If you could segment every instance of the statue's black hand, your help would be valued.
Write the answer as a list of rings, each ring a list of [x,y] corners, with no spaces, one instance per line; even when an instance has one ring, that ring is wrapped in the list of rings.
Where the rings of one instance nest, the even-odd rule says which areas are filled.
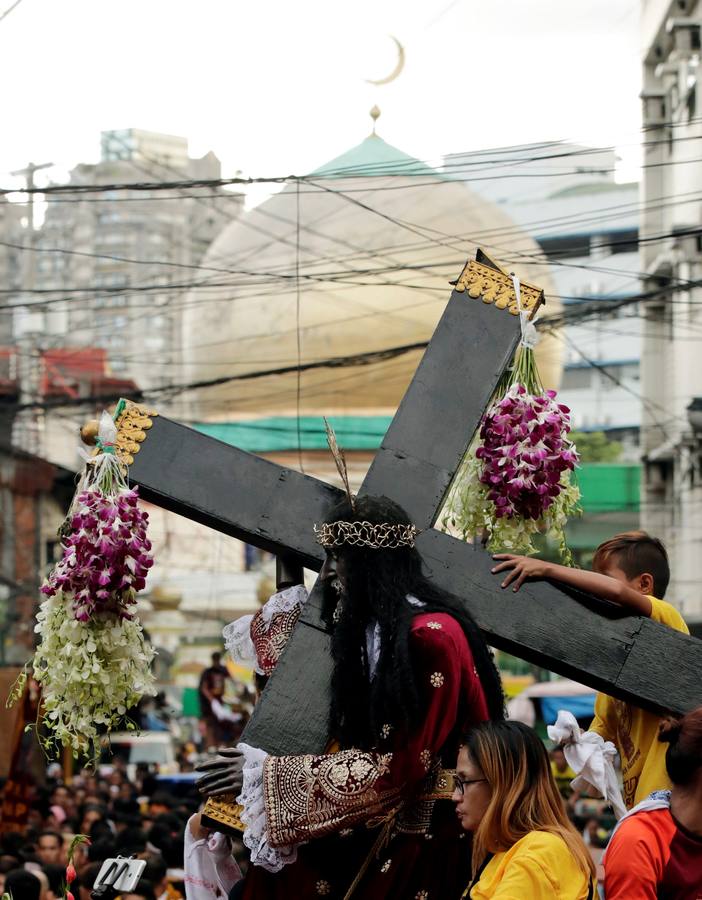
[[[232,763],[232,759],[218,757],[214,759],[197,765],[195,770],[198,772],[207,773],[217,771],[225,770],[231,767]]]
[[[233,747],[219,752],[216,758],[200,765],[195,769],[203,774],[196,782],[197,789],[206,796],[217,796],[223,794],[233,794],[237,796],[241,791],[243,780],[244,755]]]
[[[195,767],[196,771],[201,772],[206,772],[230,767],[234,761],[243,757],[241,751],[234,747],[228,748],[221,748],[217,751],[217,755],[200,764]]]

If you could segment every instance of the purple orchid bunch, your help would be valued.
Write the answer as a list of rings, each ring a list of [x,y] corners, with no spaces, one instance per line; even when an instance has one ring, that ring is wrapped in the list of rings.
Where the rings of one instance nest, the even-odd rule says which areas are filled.
[[[557,401],[556,391],[545,390],[540,379],[532,345],[521,343],[512,366],[505,375],[482,422],[480,430],[471,445],[449,495],[444,525],[467,541],[484,541],[490,551],[528,554],[536,552],[535,538],[545,533],[556,545],[563,563],[572,565],[572,555],[567,545],[565,529],[570,516],[579,513],[580,490],[571,475],[579,460],[575,446],[568,436],[570,431],[570,409]]]
[[[137,592],[144,588],[148,571],[153,564],[150,542],[147,537],[148,514],[138,506],[138,489],[122,486],[115,492],[105,492],[96,484],[78,493],[69,522],[70,530],[63,542],[63,555],[40,590],[50,598],[60,591],[66,597],[71,597],[73,615],[77,621],[85,623],[101,613],[111,613],[121,618],[132,618]]]
[[[563,473],[574,469],[578,461],[578,454],[568,436],[570,429],[570,408],[556,401],[556,391],[548,390],[532,395],[521,382],[511,386],[503,398],[494,403],[484,418],[480,433],[481,442],[475,450],[475,457],[483,462],[479,480],[487,489],[487,495],[494,505],[495,517],[517,517],[539,520],[563,490]]]

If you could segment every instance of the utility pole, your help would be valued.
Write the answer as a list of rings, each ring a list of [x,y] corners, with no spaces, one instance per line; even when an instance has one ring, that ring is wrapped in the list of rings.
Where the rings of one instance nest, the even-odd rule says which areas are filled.
[[[35,285],[36,263],[35,258],[36,236],[34,220],[35,172],[51,167],[53,163],[35,164],[31,162],[24,168],[10,174],[25,178],[27,194],[27,236],[23,278],[23,291],[26,296],[25,302],[21,303],[14,318],[15,337],[17,345],[17,371],[20,406],[39,401],[40,373],[39,342],[43,332],[43,313],[41,309],[34,310],[35,300],[33,293]],[[32,408],[18,411],[13,424],[13,444],[30,453],[41,455],[41,412]]]

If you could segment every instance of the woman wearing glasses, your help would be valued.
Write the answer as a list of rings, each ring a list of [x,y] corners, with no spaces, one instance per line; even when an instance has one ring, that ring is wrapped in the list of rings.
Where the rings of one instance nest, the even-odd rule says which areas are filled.
[[[595,868],[585,844],[567,817],[564,806],[551,772],[547,751],[538,736],[527,726],[515,721],[490,721],[477,726],[467,735],[459,752],[453,798],[462,828],[473,833],[473,880],[462,897],[472,900],[511,900],[515,898],[534,900],[591,900],[596,896],[594,879]]]

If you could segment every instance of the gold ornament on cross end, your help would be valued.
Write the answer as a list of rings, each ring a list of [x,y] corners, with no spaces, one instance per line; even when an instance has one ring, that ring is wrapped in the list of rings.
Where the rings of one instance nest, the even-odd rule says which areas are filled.
[[[116,451],[121,461],[128,466],[134,462],[134,455],[140,450],[140,445],[146,438],[146,433],[152,426],[152,418],[159,414],[155,411],[150,409],[145,406],[129,400],[120,401],[115,424],[117,428]]]
[[[476,260],[469,260],[458,279],[454,284],[454,288],[458,293],[465,292],[473,299],[481,298],[485,304],[492,304],[499,309],[506,309],[513,315],[518,315],[520,311],[512,276],[500,268],[494,268]],[[531,319],[544,301],[544,293],[542,289],[527,282],[520,281],[521,311],[528,312]]]

